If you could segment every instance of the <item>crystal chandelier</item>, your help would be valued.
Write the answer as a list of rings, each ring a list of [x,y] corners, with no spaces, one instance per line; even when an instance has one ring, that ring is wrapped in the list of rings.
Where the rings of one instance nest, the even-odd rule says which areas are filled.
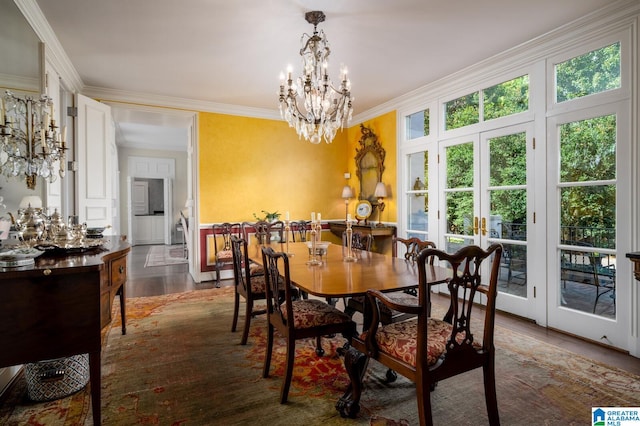
[[[25,177],[28,189],[35,189],[37,177],[43,177],[51,182],[55,181],[58,175],[62,178],[65,174],[65,151],[66,127],[60,135],[54,119],[53,103],[48,96],[42,95],[39,100],[28,97],[19,97],[6,90],[6,95],[0,99],[0,174],[9,177]]]
[[[324,138],[326,143],[331,143],[338,130],[352,119],[352,100],[349,81],[346,67],[342,67],[340,87],[336,89],[332,84],[328,74],[328,59],[330,52],[329,44],[323,31],[317,32],[317,25],[325,20],[325,14],[320,11],[312,11],[305,14],[306,21],[314,25],[313,35],[303,34],[301,41],[302,47],[300,51],[303,67],[303,75],[294,82],[292,78],[292,70],[288,68],[286,80],[283,73],[280,77],[279,102],[281,115],[296,131],[299,137],[303,137],[316,145]]]

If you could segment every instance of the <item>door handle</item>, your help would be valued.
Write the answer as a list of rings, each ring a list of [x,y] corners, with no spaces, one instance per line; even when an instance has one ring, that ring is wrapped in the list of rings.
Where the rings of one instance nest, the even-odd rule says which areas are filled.
[[[477,235],[479,231],[479,221],[477,216],[475,217],[474,218],[474,228],[473,226],[474,231],[474,235]]]
[[[486,236],[487,231],[486,226],[486,219],[484,216],[481,221],[481,228],[482,236]]]

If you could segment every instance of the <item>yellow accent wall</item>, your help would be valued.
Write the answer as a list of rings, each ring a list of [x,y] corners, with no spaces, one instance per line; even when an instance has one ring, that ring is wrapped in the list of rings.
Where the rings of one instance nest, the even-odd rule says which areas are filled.
[[[210,113],[199,113],[199,158],[200,190],[198,200],[201,224],[228,221],[254,221],[253,213],[262,215],[261,210],[281,212],[283,220],[286,211],[290,212],[291,220],[309,219],[312,211],[322,213],[322,219],[338,219],[342,214],[345,205],[340,197],[344,180],[343,174],[347,166],[347,145],[346,132],[339,133],[331,144],[322,143],[315,145],[303,140],[299,140],[296,133],[284,121],[262,119]]]
[[[312,211],[322,213],[322,220],[337,220],[344,217],[344,202],[340,197],[345,182],[343,174],[348,171],[352,176],[349,183],[355,190],[356,197],[359,192],[359,184],[355,171],[355,154],[361,134],[359,124],[339,133],[331,144],[322,143],[317,145],[298,139],[296,132],[283,121],[201,112],[199,116],[199,159],[200,189],[197,203],[200,210],[200,222],[204,224],[229,221],[254,221],[253,213],[261,215],[261,210],[281,212],[283,220],[285,212],[289,211],[292,220],[309,219]],[[385,169],[383,179],[390,191],[382,221],[396,222],[396,124],[395,111],[363,123],[377,134],[386,152]],[[355,203],[353,199],[348,207],[352,213]]]

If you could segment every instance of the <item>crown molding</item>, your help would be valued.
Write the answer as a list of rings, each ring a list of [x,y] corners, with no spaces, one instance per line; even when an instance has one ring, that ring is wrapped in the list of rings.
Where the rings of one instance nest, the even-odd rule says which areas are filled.
[[[45,59],[51,63],[61,78],[67,88],[73,92],[79,93],[83,91],[84,84],[79,74],[73,65],[35,0],[13,0],[33,29],[36,34],[45,45],[46,52]]]
[[[626,29],[636,25],[640,11],[640,3],[636,0],[619,0],[600,9],[533,39],[437,80],[354,116],[355,125],[394,110],[398,110],[415,105],[417,99],[422,99],[425,103],[464,88],[476,86],[486,81],[488,75],[508,74],[532,64],[537,61],[553,55],[574,45],[577,39],[584,43],[610,33]]]
[[[249,117],[267,119],[280,119],[280,114],[276,109],[272,110],[198,100],[135,92],[89,86],[85,86],[84,95],[106,102],[115,102],[173,108],[187,110],[202,112],[208,112]]]

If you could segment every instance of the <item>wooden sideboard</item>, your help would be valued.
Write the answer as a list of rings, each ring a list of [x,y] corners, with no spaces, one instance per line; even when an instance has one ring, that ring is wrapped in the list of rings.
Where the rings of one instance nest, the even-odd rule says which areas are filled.
[[[91,393],[94,425],[99,425],[101,417],[101,329],[111,321],[111,306],[116,295],[120,296],[123,335],[126,331],[125,324],[124,285],[127,274],[127,256],[131,245],[117,237],[105,237],[106,243],[102,248],[76,254],[62,255],[45,254],[37,258],[34,266],[2,269],[0,273],[0,348],[0,367],[5,367],[86,353],[89,353]]]
[[[352,225],[352,230],[355,232],[359,232],[363,234],[369,234],[373,235],[374,243],[373,251],[383,253],[386,251],[387,245],[390,249],[390,240],[397,235],[397,228],[394,226],[382,225],[384,226],[377,226],[373,224],[371,225]],[[341,238],[343,233],[346,229],[346,222],[329,222],[329,230],[335,235]]]

